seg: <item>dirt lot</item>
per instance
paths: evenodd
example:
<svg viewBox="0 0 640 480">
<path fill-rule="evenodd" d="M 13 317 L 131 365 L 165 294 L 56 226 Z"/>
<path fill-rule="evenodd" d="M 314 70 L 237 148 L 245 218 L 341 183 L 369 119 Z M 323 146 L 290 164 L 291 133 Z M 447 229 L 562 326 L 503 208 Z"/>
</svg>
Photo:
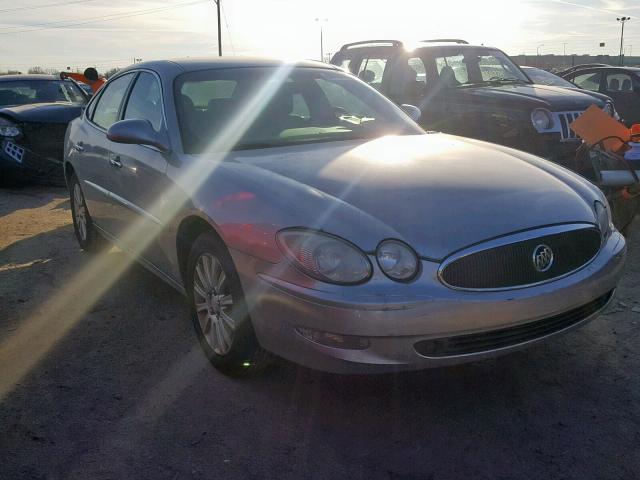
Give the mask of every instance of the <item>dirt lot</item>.
<svg viewBox="0 0 640 480">
<path fill-rule="evenodd" d="M 615 302 L 607 314 L 579 330 L 535 348 L 498 359 L 458 367 L 398 375 L 353 377 L 328 375 L 285 364 L 258 378 L 239 381 L 223 377 L 208 365 L 199 350 L 181 296 L 139 266 L 133 266 L 74 323 L 71 314 L 47 314 L 50 299 L 63 297 L 62 312 L 73 312 L 87 294 L 85 289 L 65 293 L 65 288 L 90 262 L 74 241 L 66 192 L 58 189 L 30 188 L 0 192 L 0 358 L 6 345 L 30 331 L 14 362 L 0 363 L 0 439 L 0 479 L 44 478 L 103 479 L 271 478 L 428 479 L 468 478 L 479 479 L 640 479 L 640 224 L 632 234 L 628 267 Z M 124 255 L 114 249 L 108 255 L 114 266 L 124 261 Z"/>
</svg>

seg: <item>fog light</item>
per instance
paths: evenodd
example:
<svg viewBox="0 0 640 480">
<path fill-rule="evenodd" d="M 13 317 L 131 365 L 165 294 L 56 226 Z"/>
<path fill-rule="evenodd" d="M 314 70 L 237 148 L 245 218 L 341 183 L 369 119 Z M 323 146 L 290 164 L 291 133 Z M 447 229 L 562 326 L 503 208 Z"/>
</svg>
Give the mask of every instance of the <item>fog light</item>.
<svg viewBox="0 0 640 480">
<path fill-rule="evenodd" d="M 305 327 L 296 327 L 296 332 L 304 338 L 314 343 L 333 348 L 347 349 L 352 350 L 362 350 L 366 349 L 371 345 L 367 338 L 355 336 L 343 335 L 313 330 Z"/>
</svg>

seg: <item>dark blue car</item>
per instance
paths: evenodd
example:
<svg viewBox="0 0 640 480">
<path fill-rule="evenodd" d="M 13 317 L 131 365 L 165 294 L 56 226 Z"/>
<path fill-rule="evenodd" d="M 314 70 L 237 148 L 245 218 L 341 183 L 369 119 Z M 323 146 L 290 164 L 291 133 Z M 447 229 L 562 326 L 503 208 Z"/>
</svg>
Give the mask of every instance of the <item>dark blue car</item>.
<svg viewBox="0 0 640 480">
<path fill-rule="evenodd" d="M 31 180 L 63 184 L 62 160 L 65 131 L 69 122 L 80 115 L 88 99 L 88 95 L 71 79 L 62 80 L 54 75 L 9 75 L 0 77 L 0 181 Z"/>
</svg>

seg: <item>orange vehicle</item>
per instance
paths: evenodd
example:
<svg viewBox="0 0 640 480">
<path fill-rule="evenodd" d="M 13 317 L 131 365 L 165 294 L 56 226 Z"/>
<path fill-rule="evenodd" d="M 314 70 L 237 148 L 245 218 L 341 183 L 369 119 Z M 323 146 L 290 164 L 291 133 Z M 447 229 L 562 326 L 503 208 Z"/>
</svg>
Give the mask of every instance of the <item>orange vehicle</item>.
<svg viewBox="0 0 640 480">
<path fill-rule="evenodd" d="M 59 73 L 61 78 L 71 78 L 77 81 L 85 83 L 89 85 L 92 89 L 95 94 L 98 91 L 106 81 L 106 79 L 102 77 L 99 77 L 97 70 L 92 67 L 88 67 L 90 68 L 85 69 L 83 73 L 63 72 Z"/>
</svg>

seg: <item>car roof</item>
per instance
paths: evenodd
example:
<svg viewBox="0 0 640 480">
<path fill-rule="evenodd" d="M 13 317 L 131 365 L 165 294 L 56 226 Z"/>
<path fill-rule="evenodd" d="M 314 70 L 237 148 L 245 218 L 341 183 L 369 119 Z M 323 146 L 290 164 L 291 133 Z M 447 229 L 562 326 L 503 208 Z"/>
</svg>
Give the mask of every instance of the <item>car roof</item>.
<svg viewBox="0 0 640 480">
<path fill-rule="evenodd" d="M 159 71 L 177 68 L 185 72 L 204 70 L 235 68 L 264 67 L 277 67 L 289 63 L 293 63 L 296 67 L 311 68 L 322 68 L 336 70 L 335 66 L 317 61 L 307 60 L 295 61 L 291 62 L 287 60 L 281 59 L 258 57 L 242 57 L 231 56 L 227 57 L 182 58 L 150 61 L 134 64 L 121 70 L 119 74 L 133 69 L 146 68 Z"/>
<path fill-rule="evenodd" d="M 60 80 L 60 77 L 56 75 L 42 74 L 17 74 L 15 75 L 4 75 L 0 76 L 0 81 L 9 81 L 22 80 L 33 81 L 38 80 L 40 81 L 45 80 L 49 80 L 51 81 L 56 80 Z"/>
<path fill-rule="evenodd" d="M 598 66 L 596 67 L 588 67 L 569 73 L 575 73 L 580 72 L 583 70 L 595 71 L 606 70 L 610 70 L 629 71 L 633 73 L 640 74 L 640 68 L 636 67 L 614 66 Z"/>
<path fill-rule="evenodd" d="M 398 40 L 369 40 L 346 44 L 341 47 L 340 52 L 351 51 L 362 49 L 364 50 L 371 49 L 406 49 L 411 51 L 427 49 L 450 50 L 470 50 L 483 49 L 500 50 L 496 47 L 481 45 L 476 45 L 470 44 L 463 40 L 457 39 L 438 39 L 434 40 L 425 40 L 413 43 L 404 43 Z"/>
</svg>

